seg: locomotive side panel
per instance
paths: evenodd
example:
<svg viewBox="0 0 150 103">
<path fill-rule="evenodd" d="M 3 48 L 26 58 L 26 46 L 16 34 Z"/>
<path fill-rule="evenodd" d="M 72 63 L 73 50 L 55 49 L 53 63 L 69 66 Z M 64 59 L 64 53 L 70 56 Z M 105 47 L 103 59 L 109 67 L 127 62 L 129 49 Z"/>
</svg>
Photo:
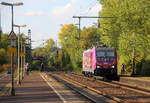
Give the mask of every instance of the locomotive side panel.
<svg viewBox="0 0 150 103">
<path fill-rule="evenodd" d="M 96 48 L 93 48 L 92 51 L 92 69 L 95 70 L 96 68 L 96 61 L 97 63 L 96 56 Z M 94 75 L 94 70 L 93 73 Z"/>
<path fill-rule="evenodd" d="M 92 51 L 90 50 L 86 51 L 83 53 L 83 71 L 88 72 L 92 72 Z"/>
</svg>

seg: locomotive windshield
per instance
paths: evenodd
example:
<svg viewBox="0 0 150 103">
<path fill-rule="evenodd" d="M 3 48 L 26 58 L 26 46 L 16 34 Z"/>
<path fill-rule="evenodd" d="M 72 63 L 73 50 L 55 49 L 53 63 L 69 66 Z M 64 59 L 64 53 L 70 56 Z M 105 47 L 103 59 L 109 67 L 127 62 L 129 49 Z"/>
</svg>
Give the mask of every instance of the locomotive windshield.
<svg viewBox="0 0 150 103">
<path fill-rule="evenodd" d="M 106 56 L 112 56 L 110 57 L 115 56 L 114 53 L 114 51 L 106 51 Z"/>
<path fill-rule="evenodd" d="M 109 50 L 106 51 L 102 50 L 104 51 L 99 51 L 101 50 L 97 51 L 96 55 L 97 53 L 97 57 L 114 57 L 115 55 L 114 51 L 113 50 L 109 51 L 111 50 L 107 51 Z"/>
</svg>

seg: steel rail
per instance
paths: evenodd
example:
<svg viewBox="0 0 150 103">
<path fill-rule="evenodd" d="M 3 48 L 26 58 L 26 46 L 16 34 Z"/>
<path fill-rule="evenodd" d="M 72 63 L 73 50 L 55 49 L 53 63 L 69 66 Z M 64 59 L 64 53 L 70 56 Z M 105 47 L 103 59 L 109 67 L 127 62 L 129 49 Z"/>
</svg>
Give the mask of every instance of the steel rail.
<svg viewBox="0 0 150 103">
<path fill-rule="evenodd" d="M 134 91 L 135 92 L 141 93 L 145 95 L 150 95 L 150 90 L 149 89 L 140 87 L 134 86 L 127 84 L 119 82 L 114 81 L 110 82 L 108 82 L 102 81 L 102 80 L 95 77 L 94 78 L 90 78 L 84 77 L 85 78 L 89 80 L 93 79 L 94 80 L 100 80 L 96 82 L 106 83 L 105 84 L 114 86 L 118 87 L 123 88 Z M 84 76 L 82 75 L 80 75 L 78 74 L 72 73 L 72 75 L 74 75 L 82 77 Z"/>
<path fill-rule="evenodd" d="M 63 78 L 60 79 L 57 75 L 57 77 L 52 74 L 50 75 L 56 79 L 59 79 L 57 80 L 61 82 L 63 80 L 66 82 L 71 84 L 75 86 L 76 85 L 80 86 L 83 90 L 84 89 L 86 88 L 86 89 L 96 93 L 105 97 L 114 101 L 118 103 L 126 103 L 126 101 L 124 101 L 114 96 L 112 96 L 110 95 L 95 89 L 90 87 L 77 82 L 69 79 Z M 89 99 L 95 103 L 100 103 L 96 101 L 92 99 L 90 99 L 92 98 L 85 95 L 84 96 Z M 66 84 L 67 86 L 73 89 L 74 89 L 74 87 L 70 87 L 72 86 Z M 78 89 L 77 92 L 79 92 Z M 76 90 L 75 89 L 75 91 L 76 91 Z M 81 94 L 81 93 L 80 92 L 80 94 Z M 82 95 L 83 95 L 83 94 L 82 93 Z"/>
<path fill-rule="evenodd" d="M 70 84 L 63 79 L 59 79 L 61 78 L 55 76 L 51 74 L 50 76 L 59 82 L 64 83 L 62 84 L 66 84 L 64 85 L 70 88 L 70 89 L 75 91 L 83 96 L 89 100 L 94 103 L 98 103 L 95 101 L 96 100 L 89 97 L 83 93 L 81 92 Z M 48 76 L 47 75 L 47 77 L 48 77 Z"/>
</svg>

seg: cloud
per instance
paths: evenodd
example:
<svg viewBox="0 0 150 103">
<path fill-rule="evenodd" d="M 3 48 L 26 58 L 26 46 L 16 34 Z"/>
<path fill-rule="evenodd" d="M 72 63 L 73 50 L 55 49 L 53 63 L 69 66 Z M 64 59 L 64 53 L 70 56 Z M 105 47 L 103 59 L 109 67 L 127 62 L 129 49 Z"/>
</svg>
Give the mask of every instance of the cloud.
<svg viewBox="0 0 150 103">
<path fill-rule="evenodd" d="M 50 15 L 53 15 L 55 17 L 62 18 L 63 15 L 65 17 L 73 15 L 75 11 L 76 6 L 79 0 L 70 0 L 72 1 L 63 6 L 57 7 L 53 9 Z"/>
<path fill-rule="evenodd" d="M 98 3 L 91 9 L 90 13 L 93 14 L 98 14 L 102 9 L 102 5 Z"/>
<path fill-rule="evenodd" d="M 102 5 L 98 3 L 97 2 L 95 6 L 90 8 L 85 11 L 85 14 L 91 15 L 95 16 L 99 14 L 98 13 L 102 10 Z"/>
<path fill-rule="evenodd" d="M 57 0 L 49 0 L 47 1 L 54 2 L 59 1 Z"/>
<path fill-rule="evenodd" d="M 61 1 L 59 0 L 25 0 L 24 2 L 28 4 L 35 4 L 36 2 L 40 3 L 39 2 L 41 3 L 46 2 L 52 2 Z"/>
<path fill-rule="evenodd" d="M 56 17 L 54 18 L 57 19 L 55 18 L 63 20 L 69 18 L 70 18 L 74 15 L 78 13 L 76 12 L 81 12 L 76 10 L 81 10 L 79 8 L 79 4 L 80 0 L 71 0 L 70 2 L 65 5 L 54 8 L 50 14 L 50 16 Z M 84 15 L 89 15 L 94 16 L 98 15 L 99 11 L 103 10 L 102 9 L 102 5 L 98 2 L 95 6 L 90 8 L 89 10 L 89 7 L 86 11 L 85 9 Z"/>
<path fill-rule="evenodd" d="M 25 16 L 41 16 L 47 14 L 43 11 L 29 11 L 25 13 Z"/>
</svg>

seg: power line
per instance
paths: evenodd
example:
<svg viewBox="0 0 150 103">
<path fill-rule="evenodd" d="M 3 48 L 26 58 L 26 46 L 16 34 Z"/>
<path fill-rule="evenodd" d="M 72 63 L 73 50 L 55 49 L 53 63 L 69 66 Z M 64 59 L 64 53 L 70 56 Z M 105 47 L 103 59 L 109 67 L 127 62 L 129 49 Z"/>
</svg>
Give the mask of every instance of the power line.
<svg viewBox="0 0 150 103">
<path fill-rule="evenodd" d="M 90 11 L 95 7 L 95 5 L 97 4 L 97 2 L 92 2 L 92 3 L 90 3 L 90 5 L 89 5 L 90 6 L 87 10 L 83 15 L 88 15 Z M 92 4 L 93 3 L 93 4 Z M 91 6 L 90 5 L 91 5 Z"/>
<path fill-rule="evenodd" d="M 78 39 L 80 39 L 80 35 L 81 27 L 81 18 L 117 18 L 115 17 L 106 17 L 94 16 L 73 16 L 73 18 L 78 18 L 79 20 L 79 35 Z"/>
<path fill-rule="evenodd" d="M 82 10 L 83 8 L 88 9 L 89 7 L 89 6 L 94 4 L 94 6 L 96 2 L 93 2 L 97 0 L 91 0 L 91 2 L 86 5 L 85 6 L 82 2 L 78 7 L 80 7 L 76 10 L 77 12 L 73 14 L 75 15 L 82 15 L 80 14 L 84 15 L 87 14 L 87 11 L 83 13 L 81 13 L 84 11 Z M 73 21 L 73 25 L 74 23 L 76 21 Z M 79 11 L 83 11 L 81 12 Z M 90 8 L 91 8 L 91 7 L 90 6 Z"/>
<path fill-rule="evenodd" d="M 94 4 L 92 3 L 96 4 L 95 3 L 94 1 L 96 0 L 92 0 L 87 6 L 82 6 L 84 5 L 83 3 L 81 8 L 78 9 L 82 10 L 83 8 L 88 9 L 89 7 L 92 8 L 89 6 Z M 85 15 L 86 11 L 85 13 L 80 12 L 82 13 L 77 14 L 80 15 Z"/>
</svg>

